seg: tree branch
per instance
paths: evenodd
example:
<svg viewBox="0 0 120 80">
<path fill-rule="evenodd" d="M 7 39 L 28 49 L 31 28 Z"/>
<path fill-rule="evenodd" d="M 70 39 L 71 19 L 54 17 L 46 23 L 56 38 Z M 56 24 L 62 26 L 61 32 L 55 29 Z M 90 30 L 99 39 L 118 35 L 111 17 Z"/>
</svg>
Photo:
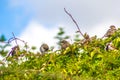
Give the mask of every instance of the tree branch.
<svg viewBox="0 0 120 80">
<path fill-rule="evenodd" d="M 18 44 L 15 36 L 13 32 L 12 33 L 15 40 L 16 45 L 18 46 Z"/>
<path fill-rule="evenodd" d="M 64 8 L 65 13 L 68 14 L 77 27 L 78 31 L 76 32 L 80 32 L 80 33 L 84 38 L 84 36 L 79 27 L 77 23 L 70 13 Z"/>
</svg>

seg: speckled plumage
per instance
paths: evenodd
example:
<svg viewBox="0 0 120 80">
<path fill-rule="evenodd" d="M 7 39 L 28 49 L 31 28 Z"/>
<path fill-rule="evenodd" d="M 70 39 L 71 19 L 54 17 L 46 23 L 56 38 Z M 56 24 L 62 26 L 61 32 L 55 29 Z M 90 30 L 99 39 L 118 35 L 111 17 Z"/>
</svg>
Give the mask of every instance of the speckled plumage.
<svg viewBox="0 0 120 80">
<path fill-rule="evenodd" d="M 111 24 L 110 29 L 108 29 L 108 30 L 104 36 L 105 37 L 109 37 L 113 35 L 117 29 L 116 28 L 113 24 L 112 26 Z"/>
</svg>

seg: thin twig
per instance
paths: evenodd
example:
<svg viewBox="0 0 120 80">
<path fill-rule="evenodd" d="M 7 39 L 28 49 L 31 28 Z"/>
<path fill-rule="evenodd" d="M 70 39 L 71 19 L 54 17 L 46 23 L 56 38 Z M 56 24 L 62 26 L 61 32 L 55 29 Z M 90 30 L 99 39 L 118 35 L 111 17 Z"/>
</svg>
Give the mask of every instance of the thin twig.
<svg viewBox="0 0 120 80">
<path fill-rule="evenodd" d="M 26 42 L 25 41 L 18 38 L 13 38 L 13 37 L 9 39 L 8 42 L 4 42 L 9 44 L 13 41 L 16 40 L 17 41 L 18 40 L 24 43 L 24 44 L 28 43 Z"/>
<path fill-rule="evenodd" d="M 18 46 L 17 41 L 15 38 L 16 38 L 13 32 L 12 33 L 15 40 L 16 45 Z"/>
<path fill-rule="evenodd" d="M 65 13 L 69 15 L 77 27 L 78 31 L 76 32 L 80 32 L 80 33 L 84 38 L 84 36 L 79 27 L 77 23 L 70 13 L 64 8 L 64 11 L 67 12 Z"/>
</svg>

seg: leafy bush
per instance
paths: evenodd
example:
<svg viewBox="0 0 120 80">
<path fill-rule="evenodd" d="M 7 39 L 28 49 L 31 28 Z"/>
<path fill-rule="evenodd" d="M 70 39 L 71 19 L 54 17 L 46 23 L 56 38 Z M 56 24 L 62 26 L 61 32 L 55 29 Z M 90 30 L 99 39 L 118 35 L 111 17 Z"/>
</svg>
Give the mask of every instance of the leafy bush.
<svg viewBox="0 0 120 80">
<path fill-rule="evenodd" d="M 120 29 L 118 29 L 114 35 L 105 39 L 103 39 L 95 37 L 91 40 L 86 43 L 81 43 L 82 40 L 78 41 L 76 41 L 67 48 L 65 50 L 51 51 L 47 53 L 49 54 L 42 55 L 39 53 L 34 53 L 30 51 L 26 51 L 26 49 L 20 50 L 17 51 L 16 54 L 22 54 L 22 56 L 20 55 L 14 56 L 10 56 L 7 58 L 6 59 L 7 64 L 4 64 L 4 61 L 0 61 L 1 66 L 0 69 L 0 80 L 43 80 L 88 80 L 86 79 L 93 80 L 119 80 L 120 78 L 120 37 Z M 111 40 L 112 42 L 112 43 L 116 49 L 114 50 L 105 50 L 106 44 L 110 42 Z"/>
</svg>

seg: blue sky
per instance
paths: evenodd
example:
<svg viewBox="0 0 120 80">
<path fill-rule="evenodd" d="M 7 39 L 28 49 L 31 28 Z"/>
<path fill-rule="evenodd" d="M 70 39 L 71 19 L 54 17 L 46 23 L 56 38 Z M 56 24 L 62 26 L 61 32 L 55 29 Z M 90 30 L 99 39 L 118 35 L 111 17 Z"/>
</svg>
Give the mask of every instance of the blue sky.
<svg viewBox="0 0 120 80">
<path fill-rule="evenodd" d="M 77 29 L 75 25 L 70 18 L 64 11 L 64 7 L 70 12 L 78 23 L 83 33 L 87 32 L 89 34 L 92 36 L 93 35 L 97 35 L 100 37 L 104 34 L 109 27 L 110 25 L 114 25 L 119 28 L 120 24 L 120 4 L 119 6 L 120 1 L 116 0 L 71 0 L 51 0 L 53 1 L 47 0 L 0 0 L 0 34 L 4 34 L 7 38 L 8 40 L 11 36 L 12 38 L 12 31 L 18 37 L 26 41 L 31 45 L 40 46 L 40 44 L 45 43 L 47 43 L 51 45 L 54 45 L 55 43 L 54 37 L 58 31 L 59 26 L 60 27 L 64 27 L 67 35 L 74 36 Z M 72 40 L 74 39 L 72 38 L 71 38 Z"/>
<path fill-rule="evenodd" d="M 24 15 L 23 8 L 21 7 L 15 7 L 17 8 L 13 7 L 14 8 L 10 7 L 10 5 L 9 0 L 1 0 L 0 3 L 0 34 L 4 34 L 8 40 L 11 36 L 12 31 L 13 32 L 17 35 L 20 34 L 23 29 L 27 24 L 31 16 L 32 15 Z"/>
</svg>

